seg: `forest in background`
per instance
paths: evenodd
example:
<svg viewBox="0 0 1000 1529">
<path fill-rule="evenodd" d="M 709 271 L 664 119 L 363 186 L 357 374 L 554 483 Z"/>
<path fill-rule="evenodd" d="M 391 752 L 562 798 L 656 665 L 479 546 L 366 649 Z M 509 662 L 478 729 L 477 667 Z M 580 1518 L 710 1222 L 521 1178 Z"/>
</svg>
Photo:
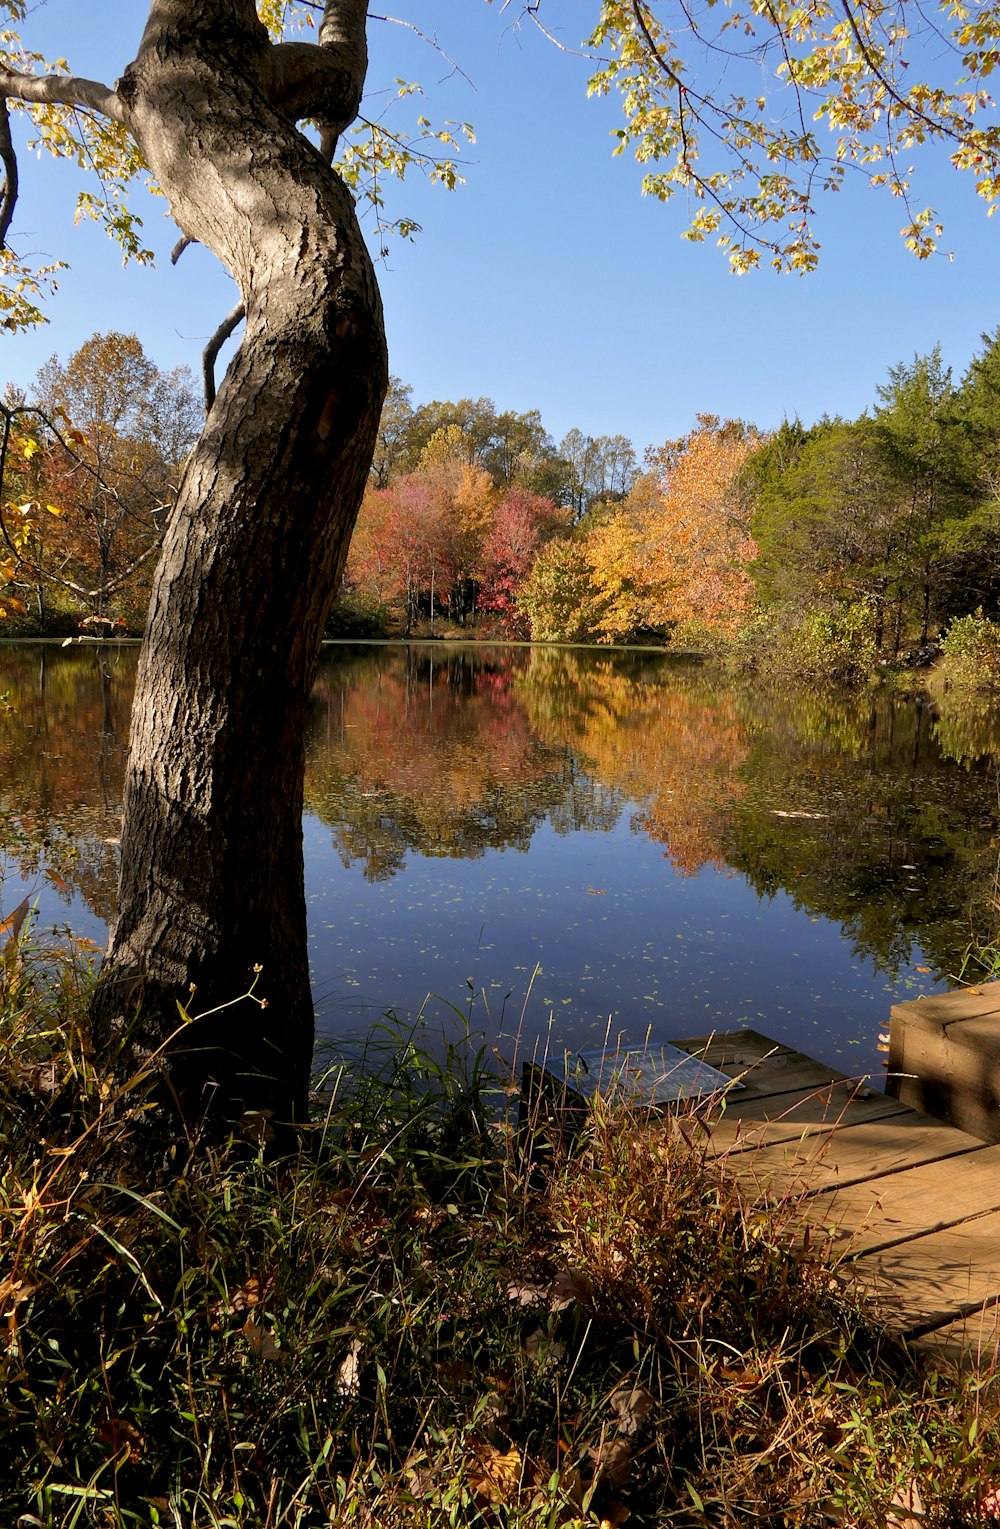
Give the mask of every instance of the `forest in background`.
<svg viewBox="0 0 1000 1529">
<path fill-rule="evenodd" d="M 870 408 L 856 419 L 787 420 L 773 432 L 701 412 L 685 436 L 647 447 L 641 463 L 632 442 L 620 434 L 592 437 L 574 428 L 556 443 L 537 410 L 501 412 L 489 397 L 413 404 L 411 387 L 394 378 L 385 406 L 371 476 L 329 630 L 340 635 L 490 636 L 565 642 L 646 643 L 733 656 L 736 660 L 857 682 L 882 666 L 919 661 L 944 651 L 994 682 L 1000 673 L 1000 330 L 995 332 L 956 382 L 938 350 L 891 367 Z M 133 335 L 95 335 L 64 364 L 53 356 L 27 395 L 8 387 L 3 396 L 3 581 L 0 602 L 9 632 L 141 631 L 154 557 L 202 411 L 190 372 L 160 372 Z"/>
</svg>

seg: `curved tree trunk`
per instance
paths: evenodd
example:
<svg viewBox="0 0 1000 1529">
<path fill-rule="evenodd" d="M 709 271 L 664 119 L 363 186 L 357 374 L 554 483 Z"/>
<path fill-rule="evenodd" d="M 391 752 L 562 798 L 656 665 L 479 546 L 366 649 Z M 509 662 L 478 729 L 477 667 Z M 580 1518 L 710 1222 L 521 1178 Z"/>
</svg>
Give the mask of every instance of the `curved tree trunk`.
<svg viewBox="0 0 1000 1529">
<path fill-rule="evenodd" d="M 217 1104 L 226 1112 L 269 1107 L 286 1120 L 304 1115 L 313 1042 L 313 1014 L 308 970 L 301 825 L 306 707 L 326 614 L 341 573 L 372 455 L 388 374 L 379 294 L 348 191 L 306 138 L 268 99 L 270 47 L 249 0 L 161 0 L 153 5 L 140 53 L 118 88 L 128 122 L 183 231 L 216 251 L 241 286 L 247 329 L 187 465 L 158 566 L 136 685 L 122 832 L 122 867 L 117 911 L 93 1012 L 97 1049 L 127 1071 L 178 1028 L 178 998 L 196 1015 L 227 1005 L 183 1030 L 169 1047 L 171 1082 L 188 1114 Z"/>
</svg>

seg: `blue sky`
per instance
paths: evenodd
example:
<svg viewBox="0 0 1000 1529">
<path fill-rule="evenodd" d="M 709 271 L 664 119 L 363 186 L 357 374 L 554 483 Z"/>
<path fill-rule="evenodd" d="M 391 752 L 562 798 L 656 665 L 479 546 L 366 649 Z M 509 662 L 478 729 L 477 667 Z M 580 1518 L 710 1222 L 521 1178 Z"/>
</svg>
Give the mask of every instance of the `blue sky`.
<svg viewBox="0 0 1000 1529">
<path fill-rule="evenodd" d="M 946 361 L 961 374 L 986 331 L 1000 324 L 997 249 L 1000 219 L 988 222 L 971 186 L 931 156 L 916 191 L 917 205 L 933 204 L 946 222 L 944 245 L 954 256 L 917 263 L 898 239 L 901 204 L 857 185 L 826 202 L 818 227 L 824 248 L 819 272 L 802 278 L 761 271 L 735 279 L 715 248 L 684 243 L 685 207 L 642 199 L 636 165 L 610 156 L 618 106 L 585 98 L 586 65 L 554 49 L 531 25 L 512 30 L 513 14 L 477 0 L 391 0 L 393 13 L 435 34 L 475 85 L 450 72 L 444 58 L 397 25 L 371 20 L 370 90 L 391 89 L 398 76 L 423 82 L 427 115 L 472 121 L 479 141 L 467 152 L 466 184 L 451 194 L 415 178 L 391 194 L 388 212 L 414 216 L 424 228 L 413 243 L 394 240 L 380 270 L 393 372 L 412 384 L 415 400 L 490 394 L 502 408 L 538 408 L 556 438 L 574 425 L 592 434 L 623 432 L 641 448 L 685 432 L 698 410 L 748 418 L 766 428 L 797 412 L 807 423 L 825 412 L 854 415 L 870 404 L 890 365 L 941 343 Z M 198 364 L 203 343 L 235 301 L 232 284 L 206 251 L 190 249 L 174 269 L 166 258 L 177 233 L 155 200 L 144 209 L 148 239 L 160 256 L 156 270 L 122 269 L 117 251 L 95 227 L 72 228 L 75 171 L 23 155 L 16 246 L 70 260 L 43 330 L 4 338 L 0 379 L 26 384 L 53 351 L 64 358 L 95 329 L 134 330 L 158 365 Z M 132 57 L 145 18 L 142 0 L 37 0 L 22 33 L 29 43 L 67 58 L 73 71 L 112 81 Z M 552 0 L 547 19 L 568 43 L 578 43 L 595 8 L 591 0 Z"/>
</svg>

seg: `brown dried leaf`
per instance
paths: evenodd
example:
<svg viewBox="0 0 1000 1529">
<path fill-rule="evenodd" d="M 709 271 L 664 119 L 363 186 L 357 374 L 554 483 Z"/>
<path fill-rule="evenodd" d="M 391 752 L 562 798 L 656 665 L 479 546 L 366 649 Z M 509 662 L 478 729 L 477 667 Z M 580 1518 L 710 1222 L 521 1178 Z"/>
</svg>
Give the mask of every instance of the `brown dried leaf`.
<svg viewBox="0 0 1000 1529">
<path fill-rule="evenodd" d="M 6 1278 L 0 1281 L 0 1314 L 6 1313 L 8 1309 L 13 1311 L 21 1304 L 33 1295 L 37 1287 L 20 1279 Z"/>
<path fill-rule="evenodd" d="M 9 916 L 0 923 L 0 935 L 8 933 L 8 942 L 16 942 L 29 911 L 30 905 L 29 898 L 25 897 Z"/>
<path fill-rule="evenodd" d="M 360 1338 L 355 1337 L 352 1341 L 347 1353 L 338 1366 L 335 1375 L 335 1388 L 343 1396 L 356 1397 L 360 1390 L 360 1376 L 363 1359 L 363 1345 Z"/>
<path fill-rule="evenodd" d="M 524 1466 L 520 1451 L 515 1446 L 504 1454 L 487 1442 L 483 1441 L 477 1446 L 475 1455 L 467 1468 L 467 1477 L 472 1490 L 482 1503 L 504 1505 L 515 1501 L 521 1484 Z"/>
<path fill-rule="evenodd" d="M 609 1406 L 614 1416 L 619 1433 L 623 1435 L 633 1435 L 639 1430 L 655 1407 L 655 1399 L 646 1388 L 624 1384 L 614 1391 L 609 1399 Z"/>
<path fill-rule="evenodd" d="M 627 1439 L 605 1437 L 598 1446 L 588 1446 L 588 1453 L 594 1464 L 593 1480 L 595 1485 L 600 1484 L 619 1488 L 626 1484 L 631 1474 L 632 1466 L 632 1449 Z"/>
<path fill-rule="evenodd" d="M 137 1427 L 124 1418 L 111 1417 L 98 1428 L 98 1436 L 109 1448 L 116 1462 L 120 1464 L 133 1463 L 140 1458 L 144 1444 L 143 1436 Z"/>
<path fill-rule="evenodd" d="M 915 1479 L 911 1479 L 907 1486 L 900 1489 L 895 1493 L 886 1518 L 886 1529 L 920 1529 L 926 1517 L 919 1488 Z"/>
<path fill-rule="evenodd" d="M 553 1282 L 550 1292 L 550 1305 L 552 1310 L 557 1312 L 565 1309 L 575 1302 L 585 1306 L 592 1302 L 596 1289 L 595 1282 L 582 1270 L 571 1267 L 558 1274 Z"/>
<path fill-rule="evenodd" d="M 538 1328 L 524 1340 L 524 1351 L 528 1358 L 532 1360 L 541 1367 L 557 1364 L 565 1357 L 567 1350 L 566 1344 L 555 1339 L 542 1328 Z"/>
<path fill-rule="evenodd" d="M 231 1297 L 228 1307 L 229 1313 L 236 1313 L 242 1310 L 249 1309 L 259 1304 L 263 1296 L 262 1282 L 258 1276 L 251 1276 Z"/>
<path fill-rule="evenodd" d="M 546 1303 L 549 1293 L 549 1286 L 529 1281 L 513 1281 L 508 1284 L 507 1295 L 510 1301 L 522 1307 L 536 1307 Z"/>
<path fill-rule="evenodd" d="M 280 1347 L 274 1342 L 273 1334 L 252 1318 L 248 1318 L 241 1330 L 248 1341 L 254 1359 L 264 1361 L 282 1361 L 285 1356 Z"/>
</svg>

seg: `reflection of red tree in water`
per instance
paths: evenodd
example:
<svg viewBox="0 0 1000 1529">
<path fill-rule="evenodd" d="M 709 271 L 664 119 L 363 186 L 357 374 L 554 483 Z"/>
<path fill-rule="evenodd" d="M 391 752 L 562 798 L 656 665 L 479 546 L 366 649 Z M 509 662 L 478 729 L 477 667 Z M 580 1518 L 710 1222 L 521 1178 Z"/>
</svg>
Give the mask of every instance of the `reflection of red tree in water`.
<svg viewBox="0 0 1000 1529">
<path fill-rule="evenodd" d="M 565 795 L 566 751 L 552 749 L 534 735 L 512 680 L 517 661 L 509 654 L 504 662 L 471 665 L 467 656 L 439 659 L 403 652 L 388 654 L 381 667 L 325 671 L 313 695 L 314 714 L 306 789 L 307 805 L 333 825 L 337 844 L 346 859 L 366 858 L 370 874 L 390 874 L 408 847 L 430 855 L 476 855 L 489 847 L 526 846 L 541 816 Z"/>
</svg>

